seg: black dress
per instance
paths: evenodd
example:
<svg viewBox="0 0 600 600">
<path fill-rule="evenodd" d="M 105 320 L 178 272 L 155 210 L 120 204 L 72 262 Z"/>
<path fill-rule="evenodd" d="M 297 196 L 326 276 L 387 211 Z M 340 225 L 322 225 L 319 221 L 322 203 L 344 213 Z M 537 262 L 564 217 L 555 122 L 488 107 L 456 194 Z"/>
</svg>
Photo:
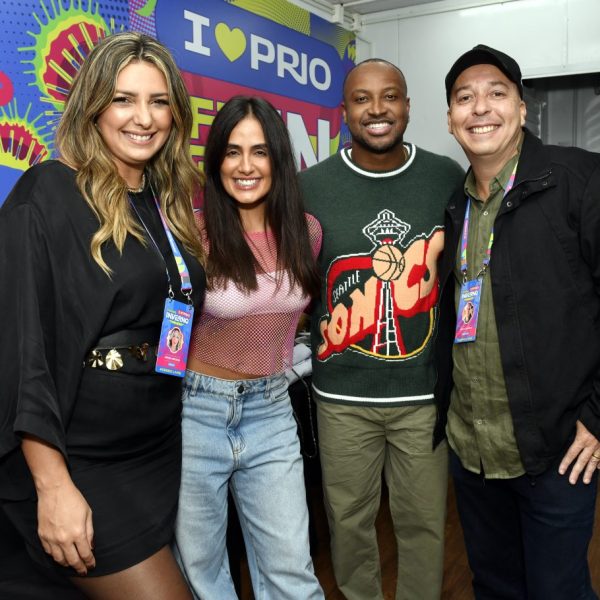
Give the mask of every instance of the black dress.
<svg viewBox="0 0 600 600">
<path fill-rule="evenodd" d="M 59 566 L 43 550 L 37 534 L 36 494 L 20 448 L 20 433 L 30 433 L 57 447 L 65 455 L 73 481 L 92 508 L 96 565 L 89 577 L 120 571 L 152 555 L 171 540 L 179 491 L 181 451 L 181 379 L 152 372 L 137 375 L 84 367 L 85 358 L 101 337 L 125 330 L 155 331 L 154 339 L 135 340 L 131 343 L 157 342 L 168 288 L 165 259 L 176 298 L 183 301 L 177 268 L 149 188 L 131 198 L 166 260 L 149 239 L 146 247 L 129 235 L 121 255 L 111 243 L 103 245 L 103 257 L 113 271 L 110 279 L 90 256 L 90 241 L 99 224 L 75 185 L 75 172 L 58 161 L 47 161 L 28 170 L 18 182 L 0 211 L 0 376 L 0 505 L 26 542 L 29 555 L 39 564 L 71 576 L 76 572 Z M 206 283 L 202 266 L 178 244 L 188 267 L 193 286 L 192 298 L 198 315 Z"/>
</svg>

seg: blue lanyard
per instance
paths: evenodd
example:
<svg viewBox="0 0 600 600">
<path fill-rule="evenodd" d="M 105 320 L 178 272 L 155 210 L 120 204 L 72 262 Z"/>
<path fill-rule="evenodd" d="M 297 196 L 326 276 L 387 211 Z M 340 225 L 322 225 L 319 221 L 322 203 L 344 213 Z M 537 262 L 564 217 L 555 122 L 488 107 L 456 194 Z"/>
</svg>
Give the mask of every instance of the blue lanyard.
<svg viewBox="0 0 600 600">
<path fill-rule="evenodd" d="M 173 254 L 181 280 L 181 293 L 188 299 L 188 303 L 191 304 L 191 295 L 193 290 L 188 268 L 171 232 L 162 211 L 158 200 L 156 197 L 152 184 L 150 184 L 152 195 Z M 130 195 L 129 200 L 132 207 L 138 218 L 163 261 L 164 262 L 169 286 L 169 298 L 174 297 L 171 281 L 166 261 L 157 243 L 142 218 L 134 204 Z"/>
<path fill-rule="evenodd" d="M 461 267 L 461 272 L 463 276 L 463 283 L 467 282 L 467 255 L 468 233 L 470 213 L 471 203 L 471 199 L 467 195 L 467 205 L 464 219 L 462 235 L 460 259 Z M 483 279 L 491 258 L 491 250 L 494 240 L 494 231 L 492 227 L 485 257 L 484 256 L 482 267 L 476 277 L 476 279 Z M 503 195 L 505 197 L 514 185 L 518 161 L 510 176 Z"/>
</svg>

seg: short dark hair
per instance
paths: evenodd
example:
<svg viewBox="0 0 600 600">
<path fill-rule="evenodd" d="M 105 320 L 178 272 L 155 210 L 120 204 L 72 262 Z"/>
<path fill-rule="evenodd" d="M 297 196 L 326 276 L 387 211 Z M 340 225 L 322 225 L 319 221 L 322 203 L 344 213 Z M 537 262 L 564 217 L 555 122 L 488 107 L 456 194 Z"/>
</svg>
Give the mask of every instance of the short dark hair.
<svg viewBox="0 0 600 600">
<path fill-rule="evenodd" d="M 366 64 L 373 63 L 380 63 L 388 66 L 396 70 L 400 75 L 405 87 L 405 91 L 407 86 L 405 77 L 402 71 L 399 67 L 392 63 L 384 59 L 378 58 L 370 58 L 364 60 L 357 64 L 348 71 L 345 76 L 343 82 L 342 91 L 345 98 L 345 90 L 347 81 L 350 75 L 358 68 Z"/>
</svg>

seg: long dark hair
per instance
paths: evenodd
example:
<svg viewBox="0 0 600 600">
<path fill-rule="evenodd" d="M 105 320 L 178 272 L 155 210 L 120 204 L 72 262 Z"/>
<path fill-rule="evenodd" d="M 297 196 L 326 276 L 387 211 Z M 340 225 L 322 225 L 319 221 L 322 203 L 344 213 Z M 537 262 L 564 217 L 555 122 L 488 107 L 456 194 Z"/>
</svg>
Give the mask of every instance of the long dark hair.
<svg viewBox="0 0 600 600">
<path fill-rule="evenodd" d="M 211 286 L 231 280 L 241 289 L 248 291 L 257 289 L 256 271 L 261 272 L 260 266 L 246 240 L 237 203 L 225 190 L 221 181 L 220 168 L 225 157 L 231 132 L 241 120 L 249 116 L 256 118 L 262 127 L 269 155 L 272 175 L 271 187 L 265 199 L 265 225 L 269 225 L 276 242 L 277 256 L 278 286 L 287 271 L 292 285 L 299 284 L 305 293 L 312 296 L 317 295 L 319 288 L 319 277 L 311 247 L 289 134 L 281 116 L 269 102 L 259 97 L 235 96 L 225 103 L 216 116 L 209 132 L 204 159 L 206 182 L 204 198 L 204 216 L 207 238 L 210 246 L 207 264 L 207 275 Z"/>
</svg>

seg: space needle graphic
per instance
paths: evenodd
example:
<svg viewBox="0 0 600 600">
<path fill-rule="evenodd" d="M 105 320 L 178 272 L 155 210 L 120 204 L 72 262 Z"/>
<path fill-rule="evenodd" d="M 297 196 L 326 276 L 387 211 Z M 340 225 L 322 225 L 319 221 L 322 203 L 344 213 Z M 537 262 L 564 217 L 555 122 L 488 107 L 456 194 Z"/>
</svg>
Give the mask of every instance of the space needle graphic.
<svg viewBox="0 0 600 600">
<path fill-rule="evenodd" d="M 405 260 L 402 252 L 399 247 L 411 226 L 397 218 L 393 212 L 387 209 L 378 213 L 377 218 L 369 224 L 363 228 L 363 233 L 376 245 L 372 255 L 373 269 L 375 274 L 381 283 L 379 287 L 377 301 L 377 317 L 371 351 L 375 354 L 387 356 L 397 356 L 401 354 L 396 320 L 394 314 L 394 305 L 391 281 L 399 279 L 405 267 Z"/>
</svg>

